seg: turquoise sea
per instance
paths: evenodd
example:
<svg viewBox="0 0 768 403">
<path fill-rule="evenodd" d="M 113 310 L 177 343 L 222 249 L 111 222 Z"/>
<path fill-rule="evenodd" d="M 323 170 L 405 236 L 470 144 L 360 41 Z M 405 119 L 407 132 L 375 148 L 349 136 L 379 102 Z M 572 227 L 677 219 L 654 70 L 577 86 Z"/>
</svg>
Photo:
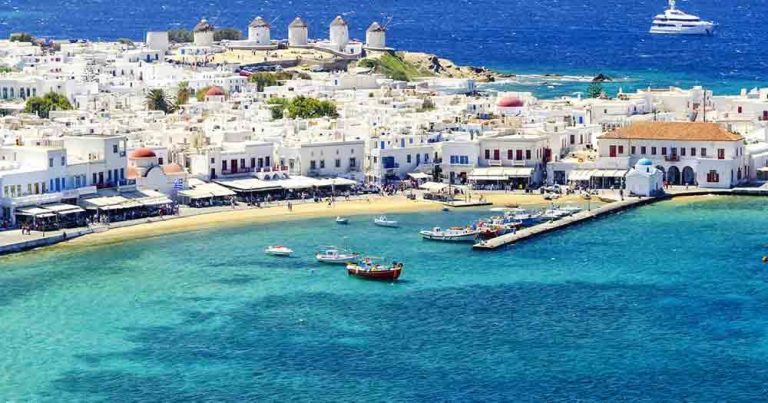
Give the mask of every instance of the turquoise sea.
<svg viewBox="0 0 768 403">
<path fill-rule="evenodd" d="M 406 214 L 396 216 L 405 225 L 399 229 L 374 228 L 369 217 L 355 217 L 349 227 L 338 226 L 330 219 L 235 227 L 185 233 L 101 247 L 48 249 L 0 259 L 0 401 L 362 401 L 638 401 L 763 401 L 768 393 L 768 268 L 760 259 L 768 253 L 768 200 L 760 198 L 707 198 L 656 204 L 578 226 L 493 253 L 472 252 L 468 246 L 421 241 L 416 231 L 434 225 L 461 224 L 488 211 Z M 396 284 L 367 282 L 347 277 L 342 268 L 320 266 L 311 259 L 315 247 L 330 242 L 406 263 L 402 281 Z M 298 252 L 294 259 L 267 258 L 261 250 L 270 243 L 287 243 Z"/>
</svg>

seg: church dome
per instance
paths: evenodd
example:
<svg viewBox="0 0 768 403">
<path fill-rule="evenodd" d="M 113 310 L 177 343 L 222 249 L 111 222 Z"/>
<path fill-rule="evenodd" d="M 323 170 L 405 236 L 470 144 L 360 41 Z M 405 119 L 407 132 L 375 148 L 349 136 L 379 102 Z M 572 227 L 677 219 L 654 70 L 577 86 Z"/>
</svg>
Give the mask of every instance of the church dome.
<svg viewBox="0 0 768 403">
<path fill-rule="evenodd" d="M 164 166 L 162 167 L 163 171 L 166 175 L 183 173 L 184 169 L 177 163 L 171 163 Z"/>
<path fill-rule="evenodd" d="M 522 107 L 526 104 L 523 101 L 516 97 L 510 97 L 505 97 L 500 99 L 497 104 L 498 107 L 507 108 L 515 108 Z"/>
<path fill-rule="evenodd" d="M 214 26 L 207 21 L 206 19 L 202 19 L 193 29 L 193 32 L 207 32 L 214 31 Z"/>
<path fill-rule="evenodd" d="M 224 96 L 226 95 L 224 91 L 224 90 L 217 86 L 214 86 L 207 90 L 206 95 L 206 97 L 219 96 Z"/>
<path fill-rule="evenodd" d="M 156 155 L 154 151 L 148 148 L 138 148 L 130 153 L 129 158 L 131 159 L 152 158 L 156 157 Z"/>
<path fill-rule="evenodd" d="M 645 158 L 641 158 L 637 163 L 637 165 L 642 166 L 653 166 L 653 162 L 649 159 Z"/>
</svg>

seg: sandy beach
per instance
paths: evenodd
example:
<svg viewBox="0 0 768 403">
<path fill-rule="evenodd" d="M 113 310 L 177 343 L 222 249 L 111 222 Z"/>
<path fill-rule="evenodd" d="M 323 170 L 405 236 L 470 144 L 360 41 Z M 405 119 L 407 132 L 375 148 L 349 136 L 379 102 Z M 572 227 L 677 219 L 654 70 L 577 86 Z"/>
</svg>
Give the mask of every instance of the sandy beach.
<svg viewBox="0 0 768 403">
<path fill-rule="evenodd" d="M 310 203 L 294 205 L 291 212 L 285 205 L 263 208 L 242 208 L 192 216 L 174 218 L 124 227 L 112 228 L 107 231 L 93 233 L 61 244 L 57 247 L 91 246 L 111 244 L 128 240 L 148 238 L 189 231 L 245 225 L 327 217 L 365 215 L 384 213 L 388 214 L 427 211 L 439 211 L 444 207 L 440 203 L 422 200 L 410 200 L 400 195 L 389 197 L 373 197 L 369 200 L 338 201 L 332 208 L 325 203 Z M 500 193 L 498 194 L 484 194 L 485 199 L 497 206 L 520 205 L 540 205 L 550 203 L 539 194 Z M 572 195 L 558 199 L 557 203 L 574 202 L 579 203 L 584 201 L 578 196 Z"/>
</svg>

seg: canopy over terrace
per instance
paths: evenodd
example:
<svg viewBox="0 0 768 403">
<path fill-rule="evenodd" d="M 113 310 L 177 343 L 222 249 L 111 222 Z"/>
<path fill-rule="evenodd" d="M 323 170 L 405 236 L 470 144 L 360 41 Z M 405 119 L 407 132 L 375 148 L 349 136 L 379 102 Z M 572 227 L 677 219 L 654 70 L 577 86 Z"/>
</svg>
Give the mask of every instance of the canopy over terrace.
<svg viewBox="0 0 768 403">
<path fill-rule="evenodd" d="M 107 196 L 101 196 L 84 199 L 82 203 L 83 207 L 93 215 L 102 220 L 109 222 L 148 217 L 162 214 L 164 210 L 170 210 L 173 206 L 173 201 L 163 194 L 159 192 L 151 190 L 140 190 Z"/>
<path fill-rule="evenodd" d="M 469 173 L 468 180 L 481 186 L 486 185 L 495 186 L 500 186 L 508 184 L 515 188 L 520 188 L 527 187 L 531 182 L 534 169 L 527 167 L 489 167 L 485 168 L 476 168 Z"/>
<path fill-rule="evenodd" d="M 574 170 L 569 173 L 568 178 L 568 182 L 586 185 L 591 188 L 604 188 L 611 187 L 615 185 L 620 185 L 628 170 L 614 169 L 594 169 L 586 170 Z"/>
<path fill-rule="evenodd" d="M 34 228 L 40 230 L 50 230 L 64 228 L 70 228 L 85 225 L 84 210 L 77 206 L 59 203 L 55 203 L 38 207 L 23 208 L 16 211 L 17 220 L 19 223 L 29 225 Z"/>
<path fill-rule="evenodd" d="M 229 201 L 231 197 L 236 196 L 235 192 L 225 187 L 215 183 L 207 183 L 200 181 L 195 183 L 189 182 L 192 188 L 178 192 L 179 199 L 182 204 L 192 205 L 196 207 L 223 204 Z"/>
</svg>

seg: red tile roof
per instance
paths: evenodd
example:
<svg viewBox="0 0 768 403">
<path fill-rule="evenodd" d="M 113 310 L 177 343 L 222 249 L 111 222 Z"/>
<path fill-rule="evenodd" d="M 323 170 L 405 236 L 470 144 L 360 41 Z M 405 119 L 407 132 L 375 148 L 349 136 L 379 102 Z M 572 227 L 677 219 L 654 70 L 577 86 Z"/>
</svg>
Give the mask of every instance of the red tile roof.
<svg viewBox="0 0 768 403">
<path fill-rule="evenodd" d="M 716 123 L 672 122 L 639 122 L 627 127 L 621 128 L 605 134 L 599 137 L 599 139 L 665 140 L 692 141 L 742 141 L 743 137 L 738 134 L 729 132 Z"/>
</svg>

